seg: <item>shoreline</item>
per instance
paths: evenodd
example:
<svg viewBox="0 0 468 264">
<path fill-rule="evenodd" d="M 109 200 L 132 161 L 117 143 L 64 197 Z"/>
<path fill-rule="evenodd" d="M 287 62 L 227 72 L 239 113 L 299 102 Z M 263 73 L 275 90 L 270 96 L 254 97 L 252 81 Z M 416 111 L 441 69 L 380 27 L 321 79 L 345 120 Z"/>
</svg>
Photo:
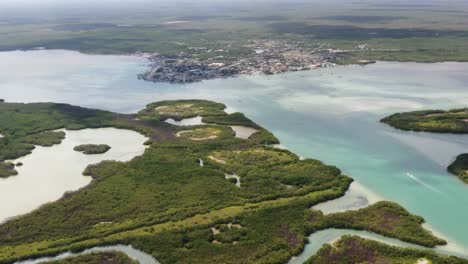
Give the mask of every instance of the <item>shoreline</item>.
<svg viewBox="0 0 468 264">
<path fill-rule="evenodd" d="M 36 145 L 34 150 L 29 154 L 10 161 L 14 163 L 20 162 L 25 164 L 17 169 L 19 174 L 5 179 L 0 179 L 0 190 L 8 189 L 13 190 L 20 188 L 28 190 L 47 186 L 47 192 L 35 191 L 36 195 L 28 199 L 21 195 L 15 198 L 10 195 L 6 195 L 8 199 L 17 200 L 16 204 L 12 207 L 8 207 L 4 208 L 5 211 L 9 209 L 15 215 L 5 215 L 3 219 L 0 219 L 0 225 L 33 212 L 39 209 L 44 205 L 58 201 L 70 194 L 83 189 L 90 185 L 94 179 L 91 175 L 85 175 L 83 174 L 88 166 L 108 160 L 121 161 L 127 161 L 143 154 L 147 147 L 143 144 L 148 138 L 140 133 L 132 130 L 115 128 L 89 128 L 78 130 L 57 129 L 52 131 L 62 131 L 66 132 L 65 139 L 60 143 L 49 147 Z M 82 143 L 96 142 L 95 141 L 105 141 L 115 147 L 110 151 L 99 155 L 87 155 L 74 151 L 73 147 Z M 123 146 L 117 142 L 123 140 L 123 142 L 134 141 L 140 141 L 141 136 L 141 145 L 131 146 L 133 145 Z M 61 155 L 62 159 L 60 165 L 46 166 L 54 160 L 55 154 Z M 69 176 L 67 181 L 62 180 L 64 174 Z M 37 173 L 39 177 L 33 177 Z M 9 192 L 3 191 L 4 195 Z M 25 210 L 18 210 L 23 207 Z M 67 164 L 65 168 L 63 164 Z"/>
<path fill-rule="evenodd" d="M 364 208 L 380 201 L 387 201 L 383 197 L 371 191 L 359 183 L 355 179 L 346 192 L 345 195 L 339 198 L 320 203 L 310 208 L 322 211 L 325 215 L 335 213 L 342 212 L 350 210 L 356 210 Z"/>
<path fill-rule="evenodd" d="M 140 51 L 129 53 L 105 53 L 93 52 L 69 49 L 49 49 L 45 47 L 34 47 L 36 48 L 7 50 L 0 50 L 0 52 L 13 52 L 17 51 L 24 52 L 51 51 L 62 51 L 75 52 L 89 56 L 113 56 L 135 58 L 145 59 L 147 65 L 145 66 L 146 70 L 136 75 L 136 78 L 148 82 L 156 83 L 179 84 L 189 84 L 212 80 L 233 78 L 245 76 L 277 75 L 284 73 L 297 72 L 303 72 L 316 70 L 324 68 L 354 66 L 364 66 L 381 62 L 409 63 L 424 64 L 451 63 L 468 63 L 468 60 L 464 61 L 454 60 L 447 60 L 441 61 L 437 60 L 431 61 L 414 61 L 410 60 L 406 61 L 394 60 L 371 60 L 367 63 L 357 62 L 345 63 L 341 64 L 336 61 L 323 61 L 324 65 L 307 68 L 301 69 L 292 69 L 271 73 L 262 72 L 259 67 L 256 71 L 248 72 L 240 72 L 233 74 L 204 78 L 198 79 L 194 81 L 176 80 L 171 81 L 163 80 L 156 80 L 155 79 L 143 77 L 152 71 L 152 66 L 154 63 L 151 58 L 151 56 L 156 53 L 148 52 L 140 52 Z M 190 54 L 183 58 L 190 58 Z M 336 55 L 340 53 L 332 53 Z"/>
</svg>

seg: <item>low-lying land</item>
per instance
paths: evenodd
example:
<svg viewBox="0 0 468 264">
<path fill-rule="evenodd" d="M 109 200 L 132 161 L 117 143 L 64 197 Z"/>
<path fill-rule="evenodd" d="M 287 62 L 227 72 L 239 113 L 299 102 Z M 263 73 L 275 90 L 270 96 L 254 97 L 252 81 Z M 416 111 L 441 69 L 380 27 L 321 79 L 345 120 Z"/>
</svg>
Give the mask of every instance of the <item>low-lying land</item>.
<svg viewBox="0 0 468 264">
<path fill-rule="evenodd" d="M 463 181 L 468 184 L 468 153 L 464 153 L 466 154 L 460 154 L 452 164 L 448 166 L 448 171 L 457 176 Z"/>
<path fill-rule="evenodd" d="M 76 50 L 88 53 L 111 54 L 139 54 L 148 58 L 152 65 L 146 73 L 139 75 L 145 80 L 183 83 L 215 78 L 255 73 L 272 74 L 286 71 L 303 70 L 338 64 L 366 64 L 378 60 L 431 62 L 450 61 L 468 61 L 468 21 L 467 17 L 468 7 L 464 1 L 452 2 L 450 7 L 441 2 L 421 7 L 410 4 L 403 4 L 396 7 L 391 4 L 377 4 L 369 0 L 339 4 L 323 2 L 318 5 L 312 2 L 290 3 L 286 4 L 282 1 L 271 3 L 244 1 L 232 3 L 228 6 L 221 2 L 198 4 L 195 16 L 192 4 L 164 3 L 151 1 L 142 5 L 123 6 L 117 5 L 74 8 L 70 7 L 49 13 L 56 15 L 35 17 L 33 12 L 23 13 L 23 8 L 1 9 L 0 34 L 5 37 L 0 40 L 0 51 L 39 48 Z M 93 10 L 93 12 L 78 12 L 73 10 Z"/>
<path fill-rule="evenodd" d="M 360 263 L 370 263 L 417 264 L 463 264 L 468 263 L 468 261 L 455 257 L 441 256 L 427 250 L 407 249 L 391 246 L 371 240 L 367 240 L 356 236 L 345 236 L 331 245 L 327 244 L 322 247 L 317 254 L 309 259 L 305 264 L 327 264 L 332 263 L 337 264 Z"/>
<path fill-rule="evenodd" d="M 25 138 L 24 136 L 23 142 L 26 143 L 40 146 L 49 147 L 58 144 L 60 144 L 65 137 L 65 133 L 62 131 L 45 131 L 47 132 L 43 132 L 26 136 Z"/>
<path fill-rule="evenodd" d="M 0 178 L 8 178 L 6 177 L 17 175 L 18 173 L 15 169 L 15 164 L 14 164 L 10 162 L 0 162 Z"/>
<path fill-rule="evenodd" d="M 130 258 L 126 255 L 120 252 L 110 251 L 111 252 L 94 253 L 86 254 L 74 257 L 71 257 L 55 261 L 43 262 L 43 264 L 138 264 L 139 262 L 134 260 Z"/>
<path fill-rule="evenodd" d="M 144 120 L 151 120 L 158 119 L 162 121 L 171 118 L 177 121 L 188 118 L 199 116 L 223 116 L 227 114 L 224 111 L 225 106 L 223 104 L 202 100 L 183 100 L 181 101 L 162 101 L 150 104 L 146 108 L 142 110 L 138 113 L 138 118 Z"/>
<path fill-rule="evenodd" d="M 213 50 L 208 50 L 211 56 L 199 58 L 193 55 L 181 55 L 165 56 L 158 53 L 154 54 L 145 54 L 151 62 L 150 70 L 138 77 L 149 81 L 164 82 L 187 83 L 210 79 L 236 76 L 242 74 L 275 74 L 290 71 L 297 71 L 308 70 L 325 67 L 332 66 L 337 59 L 336 54 L 320 45 L 308 45 L 304 42 L 280 40 L 258 40 L 247 44 L 243 45 L 245 55 L 233 57 L 229 56 L 225 56 L 228 51 L 223 49 Z M 207 48 L 194 48 L 196 52 L 200 49 L 207 52 Z"/>
<path fill-rule="evenodd" d="M 423 219 L 413 215 L 394 203 L 383 202 L 364 209 L 329 215 L 310 209 L 313 205 L 343 196 L 352 181 L 337 168 L 312 159 L 300 160 L 298 156 L 286 150 L 272 148 L 265 145 L 279 141 L 271 133 L 240 114 L 226 114 L 222 104 L 200 100 L 181 100 L 153 103 L 136 115 L 126 115 L 59 104 L 1 104 L 0 119 L 8 120 L 8 126 L 0 126 L 0 132 L 12 140 L 2 143 L 9 149 L 13 149 L 31 135 L 61 128 L 76 129 L 91 127 L 115 127 L 135 130 L 149 137 L 148 146 L 144 154 L 128 162 L 105 161 L 88 167 L 83 174 L 94 177 L 91 184 L 39 209 L 0 225 L 0 263 L 11 263 L 17 260 L 58 254 L 70 250 L 77 252 L 95 245 L 129 244 L 153 256 L 161 263 L 284 263 L 303 250 L 307 236 L 316 231 L 331 228 L 350 228 L 369 231 L 430 247 L 446 243 L 422 227 Z M 205 127 L 224 130 L 211 140 L 192 140 L 176 136 L 181 131 L 200 129 L 205 126 L 184 127 L 172 125 L 163 121 L 169 118 L 178 120 L 195 116 L 222 123 Z M 230 127 L 230 121 L 248 126 L 259 130 L 247 139 L 236 138 Z M 240 187 L 227 180 L 224 174 L 235 174 L 242 178 Z M 6 153 L 19 157 L 27 152 Z M 204 160 L 204 166 L 200 166 L 199 159 Z"/>
<path fill-rule="evenodd" d="M 7 103 L 0 103 L 0 133 L 5 136 L 0 139 L 0 161 L 15 159 L 30 154 L 36 145 L 43 146 L 50 146 L 54 144 L 59 144 L 66 134 L 60 131 L 56 132 L 52 130 L 64 128 L 72 130 L 87 128 L 108 127 L 111 125 L 118 115 L 104 111 L 92 110 L 64 104 L 41 103 L 33 104 Z"/>
<path fill-rule="evenodd" d="M 455 109 L 446 111 L 442 110 L 427 110 L 393 114 L 393 115 L 384 118 L 380 121 L 382 122 L 399 129 L 405 130 L 447 133 L 468 133 L 468 108 L 463 108 L 461 109 Z"/>
<path fill-rule="evenodd" d="M 429 247 L 446 244 L 446 241 L 436 237 L 430 233 L 424 231 L 421 226 L 424 222 L 424 218 L 413 215 L 397 204 L 390 202 L 382 201 L 365 208 L 354 211 L 348 211 L 341 213 L 330 214 L 325 217 L 321 225 L 328 227 L 351 229 L 358 230 L 367 230 L 375 233 L 382 234 L 388 237 L 393 237 L 403 241 Z M 413 235 L 417 233 L 417 238 Z"/>
<path fill-rule="evenodd" d="M 97 154 L 101 154 L 105 153 L 111 149 L 112 148 L 108 145 L 104 144 L 97 144 L 99 145 L 93 144 L 85 144 L 83 145 L 79 145 L 75 147 L 74 148 L 75 151 L 81 152 L 88 155 Z"/>
<path fill-rule="evenodd" d="M 186 139 L 198 141 L 202 140 L 206 140 L 215 139 L 221 136 L 221 134 L 227 130 L 222 128 L 216 127 L 202 127 L 200 128 L 195 128 L 191 130 L 188 130 L 180 131 L 175 135 L 178 137 Z M 232 131 L 227 131 L 227 133 L 232 134 Z"/>
</svg>

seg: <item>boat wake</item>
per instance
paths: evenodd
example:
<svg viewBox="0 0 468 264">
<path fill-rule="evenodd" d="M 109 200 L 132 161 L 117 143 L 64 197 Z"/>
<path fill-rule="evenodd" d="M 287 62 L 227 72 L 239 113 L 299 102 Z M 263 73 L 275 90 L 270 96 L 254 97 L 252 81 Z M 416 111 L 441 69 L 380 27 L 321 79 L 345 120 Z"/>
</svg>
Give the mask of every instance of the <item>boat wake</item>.
<svg viewBox="0 0 468 264">
<path fill-rule="evenodd" d="M 440 190 L 432 186 L 431 185 L 424 182 L 411 173 L 407 172 L 406 175 L 413 180 L 423 186 L 433 191 L 439 193 L 443 193 Z"/>
</svg>

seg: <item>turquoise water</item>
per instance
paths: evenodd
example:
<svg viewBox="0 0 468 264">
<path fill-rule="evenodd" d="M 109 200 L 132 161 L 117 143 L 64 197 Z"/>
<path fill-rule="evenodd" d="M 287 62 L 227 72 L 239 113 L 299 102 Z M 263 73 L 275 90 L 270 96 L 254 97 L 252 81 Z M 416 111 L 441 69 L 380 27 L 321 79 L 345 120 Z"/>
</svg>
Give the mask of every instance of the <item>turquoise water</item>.
<svg viewBox="0 0 468 264">
<path fill-rule="evenodd" d="M 253 76 L 207 81 L 200 83 L 183 85 L 157 84 L 137 80 L 135 75 L 144 71 L 147 63 L 144 59 L 124 56 L 95 56 L 66 51 L 34 51 L 30 52 L 0 52 L 0 97 L 10 101 L 45 101 L 64 102 L 124 112 L 136 111 L 151 101 L 167 99 L 192 98 L 211 99 L 228 104 L 229 111 L 241 111 L 276 134 L 284 145 L 301 156 L 316 158 L 339 167 L 366 188 L 386 199 L 398 202 L 412 212 L 421 215 L 438 234 L 449 240 L 448 250 L 462 254 L 468 252 L 468 186 L 446 172 L 445 167 L 461 152 L 468 152 L 468 136 L 400 132 L 378 122 L 385 115 L 395 112 L 428 108 L 450 108 L 468 105 L 468 63 L 447 63 L 429 64 L 380 62 L 366 67 L 350 66 L 270 76 Z"/>
</svg>

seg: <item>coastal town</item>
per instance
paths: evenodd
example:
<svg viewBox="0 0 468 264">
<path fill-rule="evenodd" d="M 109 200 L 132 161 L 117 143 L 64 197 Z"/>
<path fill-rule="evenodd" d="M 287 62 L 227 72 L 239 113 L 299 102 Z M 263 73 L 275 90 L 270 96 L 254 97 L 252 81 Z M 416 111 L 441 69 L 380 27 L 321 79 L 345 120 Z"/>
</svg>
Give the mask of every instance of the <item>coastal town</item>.
<svg viewBox="0 0 468 264">
<path fill-rule="evenodd" d="M 254 74 L 262 74 L 269 75 L 292 71 L 310 70 L 320 68 L 334 66 L 337 58 L 337 52 L 325 45 L 306 45 L 305 43 L 297 41 L 273 40 L 256 40 L 242 47 L 247 51 L 241 56 L 229 56 L 230 53 L 229 48 L 213 50 L 203 47 L 189 47 L 190 54 L 183 54 L 168 56 L 157 53 L 151 54 L 146 53 L 141 55 L 149 59 L 151 63 L 149 70 L 138 77 L 141 79 L 156 82 L 185 83 L 191 83 L 209 79 L 231 77 L 243 74 L 249 75 Z M 194 56 L 201 53 L 209 56 Z"/>
</svg>

